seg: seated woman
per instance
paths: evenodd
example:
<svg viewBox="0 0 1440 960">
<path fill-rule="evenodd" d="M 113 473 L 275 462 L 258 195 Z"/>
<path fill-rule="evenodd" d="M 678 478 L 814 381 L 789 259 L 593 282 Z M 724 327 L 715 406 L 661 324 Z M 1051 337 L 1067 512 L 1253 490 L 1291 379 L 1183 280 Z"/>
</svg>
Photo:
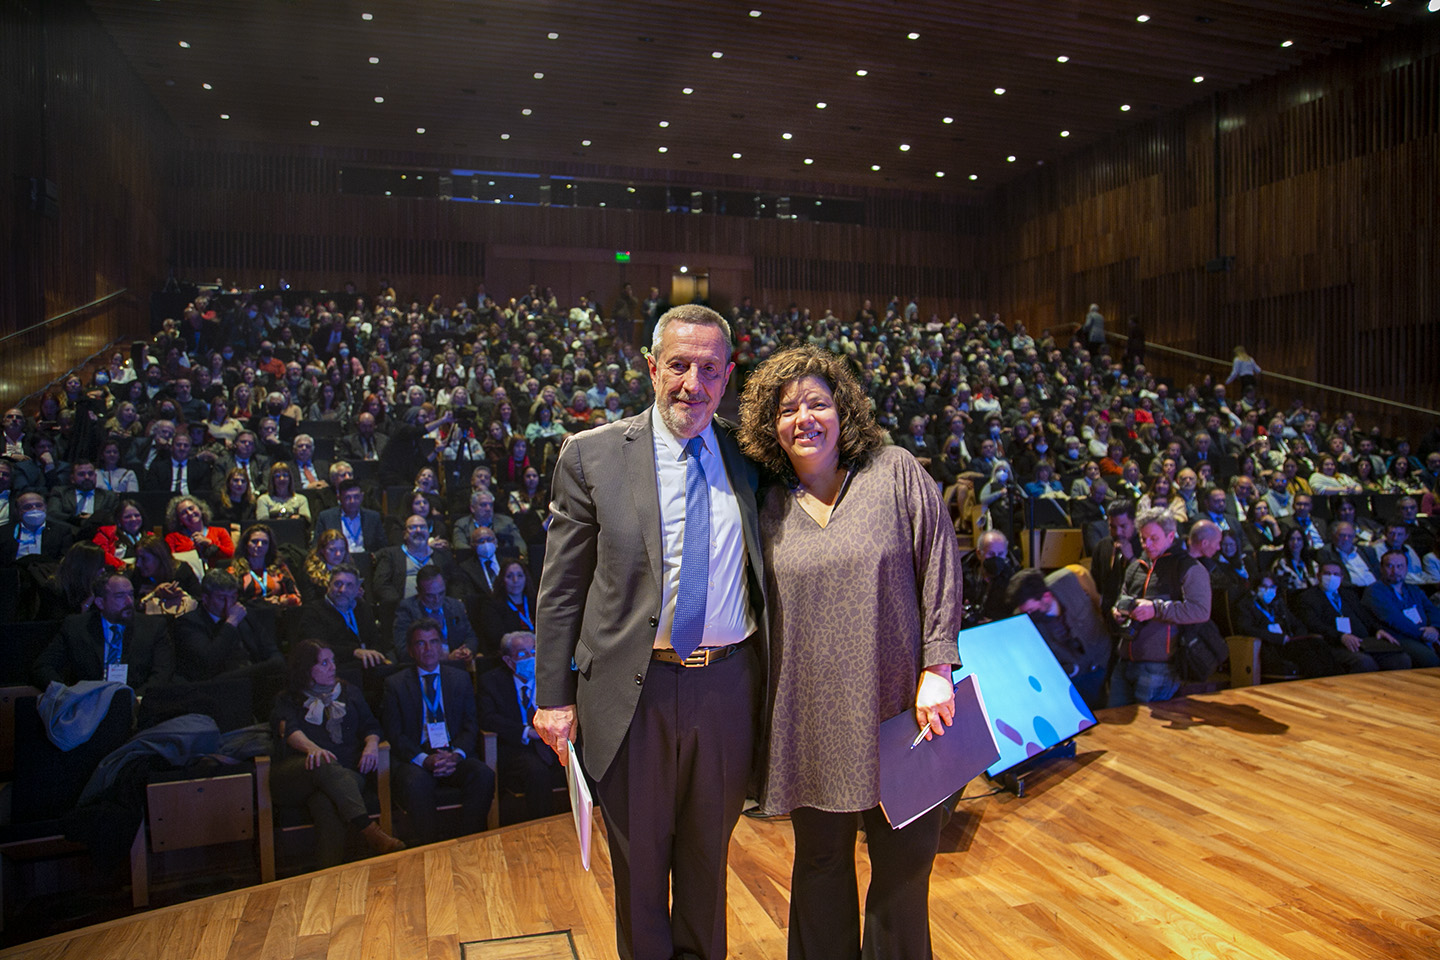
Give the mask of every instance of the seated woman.
<svg viewBox="0 0 1440 960">
<path fill-rule="evenodd" d="M 236 437 L 244 428 L 239 420 L 230 415 L 229 401 L 225 397 L 217 395 L 212 399 L 209 416 L 204 425 L 210 441 L 218 443 L 228 449 L 233 446 Z"/>
<path fill-rule="evenodd" d="M 1140 467 L 1136 461 L 1127 458 L 1121 465 L 1121 473 L 1119 477 L 1111 481 L 1111 488 L 1115 495 L 1127 498 L 1133 501 L 1138 501 L 1146 492 L 1142 482 Z"/>
<path fill-rule="evenodd" d="M 1062 500 L 1069 499 L 1064 491 L 1063 486 L 1055 477 L 1053 464 L 1048 459 L 1039 461 L 1036 466 L 1034 474 L 1034 479 L 1024 485 L 1027 495 L 1037 498 L 1048 498 Z"/>
<path fill-rule="evenodd" d="M 1382 493 L 1406 495 L 1420 498 L 1431 492 L 1422 479 L 1416 475 L 1409 458 L 1397 455 L 1391 462 L 1388 470 L 1381 480 Z"/>
<path fill-rule="evenodd" d="M 1338 471 L 1337 462 L 1334 456 L 1326 454 L 1319 459 L 1319 469 L 1310 475 L 1309 482 L 1313 494 L 1319 496 L 1358 495 L 1363 492 L 1361 486 L 1352 478 Z"/>
<path fill-rule="evenodd" d="M 203 501 L 190 496 L 178 496 L 170 501 L 166 509 L 165 540 L 173 554 L 195 552 L 208 567 L 225 566 L 234 555 L 234 545 L 229 531 L 223 527 L 212 526 L 209 507 Z"/>
<path fill-rule="evenodd" d="M 1256 570 L 1268 570 L 1284 551 L 1284 535 L 1278 521 L 1271 515 L 1268 501 L 1260 498 L 1251 504 L 1248 518 L 1242 525 L 1242 530 L 1257 558 Z"/>
<path fill-rule="evenodd" d="M 307 498 L 293 488 L 293 467 L 286 461 L 277 461 L 270 466 L 266 479 L 267 491 L 256 500 L 255 516 L 258 520 L 298 518 L 304 519 L 308 530 L 311 519 L 311 511 Z"/>
<path fill-rule="evenodd" d="M 82 542 L 73 543 L 61 559 L 54 573 L 41 583 L 37 620 L 60 620 L 71 615 L 88 611 L 94 601 L 92 589 L 96 578 L 108 566 L 104 550 L 94 542 Z"/>
<path fill-rule="evenodd" d="M 308 421 L 342 421 L 345 417 L 345 406 L 338 396 L 335 385 L 327 380 L 321 383 L 317 399 L 309 407 L 304 418 Z"/>
<path fill-rule="evenodd" d="M 1007 504 L 1005 497 L 1011 477 L 1010 464 L 1004 460 L 996 460 L 989 478 L 977 495 L 977 502 L 982 510 L 977 525 L 977 533 L 981 530 L 1008 530 Z"/>
<path fill-rule="evenodd" d="M 439 476 L 434 468 L 427 466 L 417 471 L 413 483 L 412 492 L 423 493 L 434 497 L 438 500 L 443 500 L 443 491 L 441 481 Z"/>
<path fill-rule="evenodd" d="M 486 650 L 499 650 L 500 641 L 506 634 L 517 631 L 534 631 L 535 613 L 535 592 L 531 586 L 528 568 L 522 561 L 512 559 L 504 562 L 500 569 L 500 575 L 496 582 L 490 606 L 491 616 L 485 625 L 481 636 L 482 648 Z"/>
<path fill-rule="evenodd" d="M 119 493 L 130 493 L 139 491 L 138 479 L 134 471 L 121 465 L 120 441 L 108 439 L 101 444 L 99 461 L 97 465 L 97 488 Z"/>
<path fill-rule="evenodd" d="M 507 445 L 507 457 L 495 468 L 494 475 L 496 480 L 507 487 L 517 486 L 522 478 L 525 470 L 532 466 L 528 453 L 528 443 L 524 436 L 513 435 Z"/>
<path fill-rule="evenodd" d="M 1319 581 L 1318 564 L 1302 530 L 1298 527 L 1290 527 L 1285 535 L 1282 551 L 1275 559 L 1270 571 L 1287 593 L 1293 594 L 1317 585 Z"/>
<path fill-rule="evenodd" d="M 116 522 L 112 525 L 101 525 L 92 541 L 103 549 L 106 565 L 122 569 L 134 564 L 138 547 L 144 532 L 144 517 L 138 504 L 134 499 L 122 498 L 115 511 Z"/>
<path fill-rule="evenodd" d="M 348 543 L 343 532 L 337 528 L 322 531 L 306 558 L 299 585 L 300 592 L 303 602 L 310 603 L 323 599 L 329 587 L 330 574 L 336 567 L 349 561 Z"/>
<path fill-rule="evenodd" d="M 545 525 L 548 519 L 549 490 L 542 486 L 539 471 L 533 466 L 526 469 L 519 487 L 511 491 L 508 497 L 509 512 L 526 542 L 536 542 L 544 538 Z"/>
<path fill-rule="evenodd" d="M 211 519 L 218 525 L 243 527 L 254 520 L 256 516 L 256 502 L 247 471 L 240 467 L 235 467 L 228 472 L 218 498 L 218 504 Z"/>
<path fill-rule="evenodd" d="M 127 401 L 122 401 L 115 409 L 115 414 L 104 422 L 103 429 L 110 438 L 124 439 L 128 440 L 140 436 L 143 431 L 143 424 L 134 403 Z"/>
<path fill-rule="evenodd" d="M 279 555 L 271 529 L 266 525 L 258 523 L 249 527 L 241 536 L 236 557 L 231 569 L 240 581 L 239 599 L 244 603 L 263 602 L 281 606 L 299 606 L 302 601 L 296 582 L 288 567 Z"/>
<path fill-rule="evenodd" d="M 276 699 L 270 720 L 276 743 L 270 789 L 278 804 L 307 807 L 317 832 L 317 858 L 322 868 L 342 863 L 348 832 L 358 833 L 374 853 L 388 853 L 404 849 L 404 843 L 388 834 L 370 820 L 363 795 L 364 777 L 378 769 L 381 728 L 358 688 L 338 678 L 333 650 L 319 641 L 307 638 L 293 647 L 287 665 L 287 687 Z"/>
<path fill-rule="evenodd" d="M 1355 460 L 1352 468 L 1355 481 L 1360 487 L 1363 492 L 1368 494 L 1384 492 L 1382 485 L 1382 477 L 1376 475 L 1374 465 L 1370 458 L 1362 456 Z"/>
<path fill-rule="evenodd" d="M 1184 499 L 1175 492 L 1175 484 L 1169 476 L 1161 474 L 1153 478 L 1148 491 L 1140 497 L 1136 507 L 1137 513 L 1152 509 L 1162 509 L 1171 514 L 1179 525 L 1188 522 L 1188 516 Z"/>
<path fill-rule="evenodd" d="M 135 562 L 128 575 L 134 587 L 136 612 L 179 616 L 196 608 L 200 589 L 200 580 L 190 565 L 176 560 L 165 540 L 153 534 L 147 534 L 141 537 L 135 551 Z"/>
</svg>

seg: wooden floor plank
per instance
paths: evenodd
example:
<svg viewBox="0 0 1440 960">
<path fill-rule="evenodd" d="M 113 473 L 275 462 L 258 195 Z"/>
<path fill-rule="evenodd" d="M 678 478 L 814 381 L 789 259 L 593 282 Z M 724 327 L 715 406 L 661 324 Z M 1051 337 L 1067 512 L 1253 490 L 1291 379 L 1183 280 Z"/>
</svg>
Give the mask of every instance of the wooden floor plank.
<svg viewBox="0 0 1440 960">
<path fill-rule="evenodd" d="M 1030 780 L 1026 795 L 981 796 L 988 784 L 977 781 L 943 835 L 932 881 L 931 909 L 935 956 L 943 960 L 982 956 L 999 960 L 1128 960 L 1153 957 L 1297 960 L 1342 956 L 1359 960 L 1435 960 L 1440 950 L 1440 724 L 1440 670 L 1422 670 L 1262 686 L 1165 704 L 1100 713 L 1102 723 L 1080 739 L 1077 759 L 1051 764 Z M 557 817 L 158 910 L 16 948 L 4 955 L 26 960 L 142 956 L 147 960 L 249 960 L 253 957 L 453 959 L 464 941 L 571 930 L 580 958 L 614 959 L 613 884 L 599 823 L 592 872 L 580 869 L 570 817 Z M 776 960 L 784 956 L 793 839 L 788 822 L 742 819 L 735 830 L 730 861 L 730 955 L 737 960 Z M 859 884 L 868 882 L 864 843 L 856 852 Z"/>
</svg>

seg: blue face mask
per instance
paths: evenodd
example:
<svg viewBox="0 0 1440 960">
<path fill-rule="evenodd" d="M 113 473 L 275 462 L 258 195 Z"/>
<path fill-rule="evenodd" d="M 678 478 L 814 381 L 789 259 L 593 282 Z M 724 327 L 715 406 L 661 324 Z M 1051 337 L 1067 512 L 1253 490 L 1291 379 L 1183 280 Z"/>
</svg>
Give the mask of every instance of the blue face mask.
<svg viewBox="0 0 1440 960">
<path fill-rule="evenodd" d="M 1258 590 L 1257 595 L 1262 602 L 1267 605 L 1273 602 L 1276 596 L 1277 591 L 1275 587 L 1268 587 Z"/>
<path fill-rule="evenodd" d="M 533 655 L 517 661 L 514 668 L 515 675 L 523 682 L 528 683 L 532 683 L 535 678 L 535 661 Z"/>
</svg>

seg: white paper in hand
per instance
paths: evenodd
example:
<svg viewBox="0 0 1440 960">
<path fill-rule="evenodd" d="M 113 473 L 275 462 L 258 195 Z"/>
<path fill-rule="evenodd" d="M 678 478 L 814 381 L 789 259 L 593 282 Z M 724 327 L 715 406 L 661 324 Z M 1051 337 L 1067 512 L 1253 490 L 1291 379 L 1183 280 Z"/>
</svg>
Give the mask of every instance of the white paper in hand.
<svg viewBox="0 0 1440 960">
<path fill-rule="evenodd" d="M 578 839 L 583 867 L 588 871 L 590 867 L 590 848 L 591 844 L 593 800 L 581 766 L 578 752 L 572 742 L 567 739 L 568 762 L 566 766 L 567 786 Z"/>
</svg>

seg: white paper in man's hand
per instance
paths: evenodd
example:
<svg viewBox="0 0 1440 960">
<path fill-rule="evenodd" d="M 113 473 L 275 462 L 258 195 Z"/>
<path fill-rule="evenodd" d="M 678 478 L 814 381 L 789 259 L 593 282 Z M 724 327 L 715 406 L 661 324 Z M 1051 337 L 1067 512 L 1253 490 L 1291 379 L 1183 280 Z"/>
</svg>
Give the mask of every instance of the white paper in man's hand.
<svg viewBox="0 0 1440 960">
<path fill-rule="evenodd" d="M 566 766 L 567 786 L 578 839 L 583 867 L 588 871 L 590 867 L 590 848 L 591 844 L 593 800 L 581 766 L 578 752 L 572 742 L 567 739 L 568 762 Z"/>
</svg>

